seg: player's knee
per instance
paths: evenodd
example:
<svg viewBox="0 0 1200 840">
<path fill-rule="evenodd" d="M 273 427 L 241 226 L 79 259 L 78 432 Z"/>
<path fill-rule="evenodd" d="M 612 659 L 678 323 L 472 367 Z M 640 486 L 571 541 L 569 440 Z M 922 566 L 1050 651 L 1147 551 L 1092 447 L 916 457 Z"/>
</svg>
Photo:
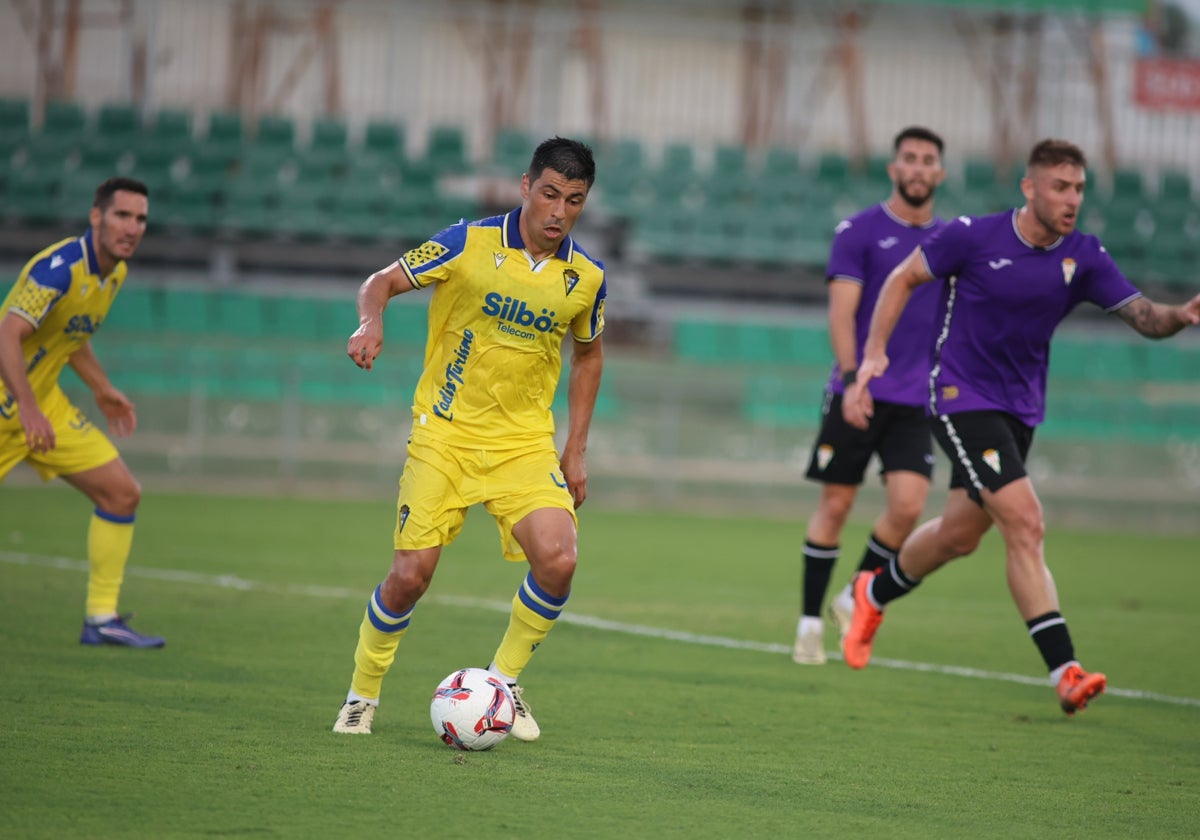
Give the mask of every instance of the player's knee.
<svg viewBox="0 0 1200 840">
<path fill-rule="evenodd" d="M 384 604 L 388 609 L 400 612 L 408 608 L 422 596 L 429 586 L 430 578 L 418 563 L 408 562 L 407 558 L 397 557 L 383 583 L 381 594 Z"/>
<path fill-rule="evenodd" d="M 971 554 L 977 549 L 983 536 L 974 530 L 942 526 L 940 536 L 940 544 L 947 559 L 953 559 Z"/>
<path fill-rule="evenodd" d="M 1043 542 L 1045 533 L 1044 519 L 1039 508 L 1032 508 L 1009 520 L 1006 534 L 1009 540 L 1022 546 L 1031 547 L 1039 545 Z"/>
<path fill-rule="evenodd" d="M 113 482 L 102 489 L 96 501 L 98 507 L 109 513 L 121 516 L 133 516 L 137 510 L 141 497 L 141 487 L 138 481 L 131 476 L 127 474 L 122 480 Z"/>
<path fill-rule="evenodd" d="M 539 552 L 529 558 L 535 580 L 549 593 L 556 596 L 565 595 L 569 590 L 577 564 L 577 551 L 573 545 L 558 545 L 550 549 Z"/>
<path fill-rule="evenodd" d="M 823 493 L 814 514 L 814 518 L 823 530 L 831 530 L 839 533 L 845 525 L 853 505 L 855 494 L 839 493 Z"/>
</svg>

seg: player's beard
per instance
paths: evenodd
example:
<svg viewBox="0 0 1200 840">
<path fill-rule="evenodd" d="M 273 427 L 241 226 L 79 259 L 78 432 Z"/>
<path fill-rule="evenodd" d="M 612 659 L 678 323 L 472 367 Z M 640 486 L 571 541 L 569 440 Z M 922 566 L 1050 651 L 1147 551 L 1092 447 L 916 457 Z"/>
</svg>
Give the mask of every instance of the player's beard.
<svg viewBox="0 0 1200 840">
<path fill-rule="evenodd" d="M 902 200 L 911 207 L 919 209 L 929 204 L 933 200 L 936 189 L 936 185 L 929 185 L 926 195 L 922 198 L 912 195 L 908 190 L 905 182 L 897 182 L 896 187 L 897 193 Z"/>
</svg>

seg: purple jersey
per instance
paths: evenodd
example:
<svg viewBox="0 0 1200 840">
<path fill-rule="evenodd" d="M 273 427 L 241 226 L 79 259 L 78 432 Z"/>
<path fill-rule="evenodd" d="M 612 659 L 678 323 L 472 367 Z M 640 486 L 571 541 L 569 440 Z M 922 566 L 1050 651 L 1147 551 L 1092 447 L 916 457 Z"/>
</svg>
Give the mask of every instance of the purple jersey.
<svg viewBox="0 0 1200 840">
<path fill-rule="evenodd" d="M 1045 248 L 1034 246 L 1021 237 L 1016 226 L 1017 210 L 980 217 L 959 217 L 921 245 L 926 265 L 933 276 L 952 278 L 942 285 L 938 322 L 941 326 L 928 393 L 930 411 L 935 415 L 977 410 L 1000 410 L 1010 414 L 1029 427 L 1043 422 L 1050 339 L 1056 328 L 1079 303 L 1087 300 L 1110 312 L 1142 295 L 1122 274 L 1096 237 L 1075 231 Z"/>
<path fill-rule="evenodd" d="M 882 203 L 871 207 L 841 222 L 836 228 L 826 275 L 828 280 L 841 279 L 858 283 L 863 288 L 856 315 L 856 355 L 861 360 L 873 310 L 881 289 L 890 272 L 933 232 L 945 226 L 946 221 L 935 218 L 923 226 L 913 226 L 901 220 Z M 871 382 L 870 390 L 874 399 L 917 407 L 928 402 L 929 375 L 934 334 L 934 320 L 938 290 L 927 285 L 917 288 L 904 310 L 888 345 L 889 367 L 882 377 Z M 841 373 L 835 363 L 828 387 L 835 393 L 843 393 Z"/>
</svg>

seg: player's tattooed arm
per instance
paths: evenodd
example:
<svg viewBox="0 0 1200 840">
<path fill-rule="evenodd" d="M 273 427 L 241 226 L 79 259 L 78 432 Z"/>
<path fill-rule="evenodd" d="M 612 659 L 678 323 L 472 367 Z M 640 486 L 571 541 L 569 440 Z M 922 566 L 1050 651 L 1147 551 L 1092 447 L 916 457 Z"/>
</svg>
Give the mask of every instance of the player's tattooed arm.
<svg viewBox="0 0 1200 840">
<path fill-rule="evenodd" d="M 1200 294 L 1183 305 L 1169 305 L 1156 302 L 1144 297 L 1136 298 L 1117 310 L 1116 314 L 1133 329 L 1145 336 L 1152 338 L 1163 338 L 1173 335 L 1186 327 L 1200 322 Z"/>
</svg>

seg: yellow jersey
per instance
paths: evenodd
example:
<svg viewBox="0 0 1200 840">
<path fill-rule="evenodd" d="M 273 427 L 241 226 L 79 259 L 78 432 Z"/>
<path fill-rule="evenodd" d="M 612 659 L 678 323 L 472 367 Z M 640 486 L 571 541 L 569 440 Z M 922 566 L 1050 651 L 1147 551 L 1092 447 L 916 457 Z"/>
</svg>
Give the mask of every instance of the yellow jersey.
<svg viewBox="0 0 1200 840">
<path fill-rule="evenodd" d="M 26 264 L 0 308 L 0 318 L 11 312 L 33 324 L 36 329 L 22 344 L 27 375 L 40 406 L 56 391 L 61 370 L 71 355 L 88 341 L 104 320 L 126 277 L 127 267 L 124 261 L 119 262 L 107 277 L 101 278 L 90 230 L 81 237 L 62 240 L 41 251 Z M 17 417 L 15 400 L 0 381 L 0 423 Z"/>
<path fill-rule="evenodd" d="M 568 330 L 577 341 L 592 342 L 603 332 L 606 289 L 603 263 L 588 256 L 568 235 L 553 256 L 535 262 L 525 249 L 518 227 L 520 208 L 503 215 L 453 225 L 407 253 L 398 261 L 416 289 L 432 285 L 423 371 L 415 390 L 413 439 L 481 449 L 515 449 L 555 434 L 551 405 L 562 371 L 562 346 Z"/>
</svg>

